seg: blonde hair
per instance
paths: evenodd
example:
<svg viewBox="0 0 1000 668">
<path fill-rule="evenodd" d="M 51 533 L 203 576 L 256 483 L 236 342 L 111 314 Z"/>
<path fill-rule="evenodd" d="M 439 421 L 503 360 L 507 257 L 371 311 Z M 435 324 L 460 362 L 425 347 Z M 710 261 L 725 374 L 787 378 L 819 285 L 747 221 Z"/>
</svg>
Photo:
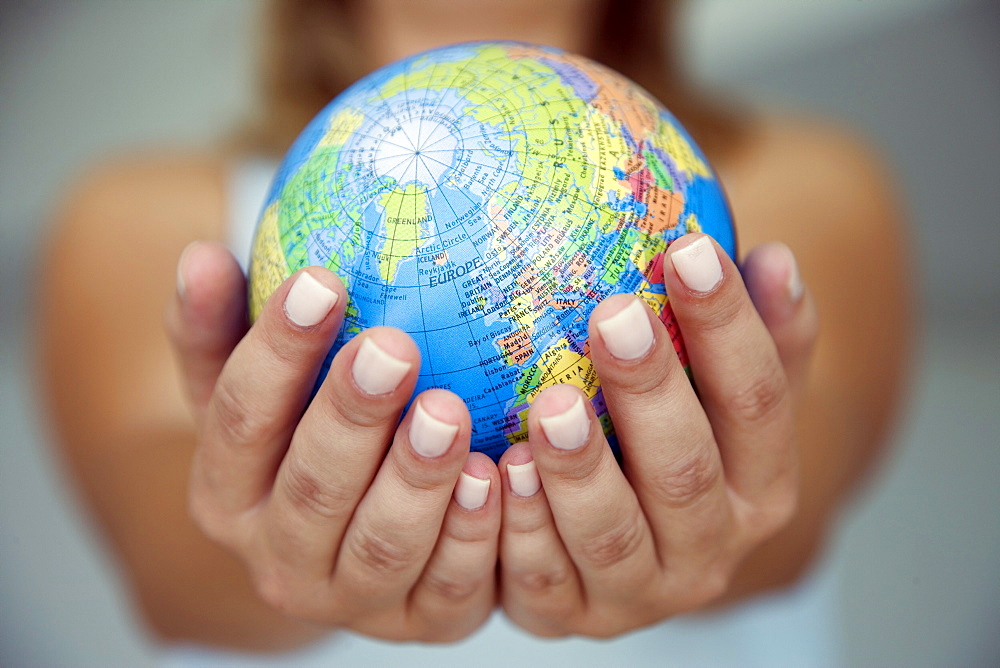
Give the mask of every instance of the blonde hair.
<svg viewBox="0 0 1000 668">
<path fill-rule="evenodd" d="M 357 36 L 356 0 L 272 0 L 266 16 L 262 74 L 262 114 L 244 136 L 242 143 L 254 150 L 280 155 L 313 116 L 349 85 L 366 74 L 364 48 Z M 672 0 L 604 0 L 598 31 L 585 55 L 631 78 L 667 106 L 688 128 L 702 147 L 710 153 L 732 142 L 735 126 L 731 116 L 708 104 L 694 91 L 677 66 L 678 56 L 667 36 L 672 33 L 675 21 Z"/>
</svg>

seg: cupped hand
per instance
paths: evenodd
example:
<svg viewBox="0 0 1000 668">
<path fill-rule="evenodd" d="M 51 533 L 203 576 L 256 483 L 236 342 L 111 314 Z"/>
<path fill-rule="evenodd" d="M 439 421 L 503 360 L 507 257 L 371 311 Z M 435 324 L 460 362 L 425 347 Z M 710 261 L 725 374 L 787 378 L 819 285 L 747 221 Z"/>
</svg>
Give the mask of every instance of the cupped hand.
<svg viewBox="0 0 1000 668">
<path fill-rule="evenodd" d="M 319 369 L 340 327 L 347 294 L 334 274 L 317 266 L 298 271 L 276 290 L 251 328 L 246 325 L 245 280 L 231 255 L 218 244 L 195 243 L 184 252 L 178 268 L 179 296 L 168 312 L 167 323 L 196 416 L 197 445 L 192 468 L 189 499 L 193 518 L 208 536 L 241 557 L 261 598 L 291 617 L 389 639 L 443 641 L 459 639 L 479 627 L 495 605 L 495 568 L 500 518 L 499 471 L 485 455 L 469 453 L 470 419 L 462 400 L 450 393 L 436 389 L 421 394 L 400 422 L 420 368 L 419 350 L 409 337 L 399 330 L 379 326 L 358 335 L 339 351 L 314 399 L 309 400 Z"/>
<path fill-rule="evenodd" d="M 746 285 L 735 265 L 709 236 L 692 233 L 672 243 L 663 271 L 671 304 L 684 337 L 694 384 L 679 362 L 665 326 L 641 300 L 627 294 L 608 299 L 594 310 L 590 323 L 590 349 L 622 450 L 622 467 L 617 464 L 589 402 L 577 388 L 564 385 L 548 389 L 537 397 L 529 416 L 529 442 L 512 447 L 500 461 L 504 491 L 501 537 L 501 596 L 506 613 L 520 626 L 539 635 L 613 636 L 710 603 L 724 593 L 743 557 L 786 524 L 796 510 L 798 484 L 794 416 L 798 396 L 803 390 L 816 330 L 815 309 L 802 287 L 790 250 L 777 244 L 760 247 L 746 259 Z"/>
</svg>

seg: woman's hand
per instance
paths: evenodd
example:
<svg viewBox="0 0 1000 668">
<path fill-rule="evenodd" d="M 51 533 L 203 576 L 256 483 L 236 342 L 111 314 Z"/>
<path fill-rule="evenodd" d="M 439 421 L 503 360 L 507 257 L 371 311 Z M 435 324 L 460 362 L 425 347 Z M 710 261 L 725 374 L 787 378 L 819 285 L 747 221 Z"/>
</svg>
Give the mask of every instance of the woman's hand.
<svg viewBox="0 0 1000 668">
<path fill-rule="evenodd" d="M 399 418 L 412 393 L 420 367 L 419 351 L 408 335 L 390 328 L 373 328 L 354 338 L 335 356 L 328 375 L 311 403 L 309 397 L 322 362 L 340 327 L 346 295 L 342 283 L 330 272 L 316 266 L 297 272 L 279 287 L 249 331 L 245 323 L 245 282 L 232 256 L 217 244 L 195 243 L 184 252 L 178 268 L 179 292 L 166 320 L 198 422 L 198 442 L 191 475 L 189 500 L 193 517 L 207 535 L 242 558 L 261 598 L 291 617 L 388 639 L 457 640 L 479 627 L 495 605 L 495 568 L 500 518 L 499 472 L 486 455 L 469 454 L 470 418 L 461 399 L 438 389 L 421 394 L 401 423 Z"/>
<path fill-rule="evenodd" d="M 794 417 L 798 394 L 802 392 L 816 331 L 816 316 L 810 297 L 803 291 L 791 253 L 781 245 L 761 246 L 746 262 L 747 288 L 736 266 L 708 236 L 688 235 L 670 245 L 664 274 L 671 305 L 682 330 L 694 378 L 694 387 L 679 363 L 664 325 L 638 298 L 622 295 L 607 300 L 595 309 L 590 322 L 590 348 L 621 446 L 623 467 L 617 465 L 591 407 L 577 388 L 564 385 L 545 390 L 534 403 L 529 418 L 529 443 L 511 447 L 500 461 L 504 487 L 501 540 L 502 600 L 507 614 L 527 631 L 546 636 L 574 634 L 603 637 L 616 635 L 707 604 L 724 593 L 741 559 L 789 521 L 795 511 L 798 486 Z"/>
</svg>

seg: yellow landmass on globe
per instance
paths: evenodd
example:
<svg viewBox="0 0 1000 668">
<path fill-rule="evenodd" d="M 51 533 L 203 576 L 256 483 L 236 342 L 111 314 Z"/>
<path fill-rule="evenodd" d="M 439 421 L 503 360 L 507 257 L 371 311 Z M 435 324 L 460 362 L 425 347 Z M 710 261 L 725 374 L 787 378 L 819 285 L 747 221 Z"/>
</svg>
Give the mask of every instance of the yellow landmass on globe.
<svg viewBox="0 0 1000 668">
<path fill-rule="evenodd" d="M 526 396 L 529 403 L 533 401 L 542 390 L 557 384 L 569 384 L 580 388 L 588 398 L 593 398 L 599 390 L 600 382 L 592 362 L 589 358 L 568 348 L 569 343 L 564 337 L 541 355 L 536 365 L 540 370 L 536 386 L 528 392 Z"/>
<path fill-rule="evenodd" d="M 330 121 L 329 128 L 323 137 L 318 143 L 318 147 L 338 147 L 344 145 L 345 143 L 361 125 L 364 119 L 362 114 L 352 109 L 348 108 L 335 115 Z"/>
<path fill-rule="evenodd" d="M 631 152 L 624 138 L 619 134 L 612 134 L 607 131 L 608 117 L 600 111 L 592 107 L 588 107 L 586 116 L 581 122 L 581 134 L 584 140 L 580 142 L 580 148 L 586 162 L 594 167 L 592 181 L 588 185 L 590 191 L 608 199 L 612 192 L 620 199 L 632 194 L 631 186 L 619 180 L 613 168 L 625 168 L 628 158 Z M 598 224 L 602 232 L 612 231 L 618 223 L 619 214 L 602 205 L 597 211 L 601 217 Z M 616 159 L 608 159 L 612 155 Z"/>
<path fill-rule="evenodd" d="M 412 256 L 418 247 L 426 243 L 429 237 L 426 231 L 430 223 L 430 216 L 426 185 L 410 184 L 403 189 L 395 188 L 385 193 L 379 201 L 384 213 L 385 243 L 378 255 L 379 276 L 385 281 L 390 283 L 394 281 L 401 261 Z"/>
<path fill-rule="evenodd" d="M 655 315 L 659 316 L 668 299 L 666 294 L 652 290 L 649 282 L 645 280 L 636 288 L 636 295 L 647 303 Z"/>
<path fill-rule="evenodd" d="M 695 213 L 690 213 L 685 220 L 685 225 L 686 233 L 692 233 L 701 232 L 702 228 L 700 223 Z"/>
<path fill-rule="evenodd" d="M 262 216 L 254 242 L 249 280 L 250 288 L 249 307 L 251 320 L 256 320 L 268 298 L 276 290 L 289 274 L 289 268 L 281 247 L 278 223 L 278 201 L 267 207 Z"/>
<path fill-rule="evenodd" d="M 653 142 L 664 147 L 666 151 L 674 160 L 678 168 L 686 172 L 706 177 L 711 177 L 711 172 L 706 162 L 699 157 L 690 143 L 681 133 L 674 124 L 661 119 L 657 131 L 657 139 Z"/>
<path fill-rule="evenodd" d="M 600 382 L 593 364 L 589 358 L 572 350 L 568 349 L 569 341 L 563 337 L 553 346 L 543 352 L 535 364 L 524 369 L 515 387 L 518 394 L 518 403 L 526 402 L 530 405 L 544 389 L 559 384 L 570 384 L 580 388 L 588 399 L 594 399 L 600 388 Z M 521 428 L 517 431 L 506 434 L 508 441 L 512 443 L 527 439 L 527 407 L 519 413 Z"/>
</svg>

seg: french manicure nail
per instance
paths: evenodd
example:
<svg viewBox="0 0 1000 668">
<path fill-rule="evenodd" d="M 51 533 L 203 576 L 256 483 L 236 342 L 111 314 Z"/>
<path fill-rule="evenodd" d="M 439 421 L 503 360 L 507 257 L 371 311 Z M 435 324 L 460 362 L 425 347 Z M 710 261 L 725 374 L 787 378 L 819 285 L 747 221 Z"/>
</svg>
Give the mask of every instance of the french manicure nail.
<svg viewBox="0 0 1000 668">
<path fill-rule="evenodd" d="M 369 395 L 379 395 L 391 392 L 397 388 L 411 367 L 411 363 L 395 358 L 386 352 L 373 341 L 371 337 L 366 337 L 361 344 L 355 357 L 352 367 L 352 375 L 359 388 Z"/>
<path fill-rule="evenodd" d="M 338 299 L 338 294 L 324 286 L 307 272 L 302 272 L 292 285 L 286 297 L 284 305 L 286 314 L 292 322 L 302 327 L 309 327 L 317 324 L 323 320 L 332 309 Z"/>
<path fill-rule="evenodd" d="M 513 493 L 520 497 L 530 497 L 537 493 L 541 487 L 541 483 L 535 462 L 533 460 L 523 464 L 517 465 L 511 464 L 507 464 L 507 471 L 509 483 Z"/>
<path fill-rule="evenodd" d="M 186 282 L 185 278 L 186 270 L 186 264 L 190 250 L 199 242 L 195 241 L 188 244 L 182 252 L 178 260 L 176 276 L 177 291 L 180 298 L 184 299 L 186 295 Z"/>
<path fill-rule="evenodd" d="M 802 297 L 804 293 L 804 285 L 794 255 L 791 250 L 786 247 L 789 265 L 789 273 L 787 281 L 787 290 L 790 301 L 794 303 L 799 301 Z"/>
<path fill-rule="evenodd" d="M 468 510 L 475 510 L 484 506 L 487 500 L 491 482 L 490 479 L 479 479 L 464 472 L 461 472 L 454 494 L 456 501 L 460 506 Z"/>
<path fill-rule="evenodd" d="M 672 264 L 683 282 L 690 290 L 697 292 L 708 292 L 717 286 L 722 279 L 722 267 L 715 250 L 708 237 L 700 237 L 695 241 L 683 248 L 670 254 Z"/>
<path fill-rule="evenodd" d="M 439 456 L 445 453 L 453 441 L 458 431 L 458 425 L 450 424 L 433 417 L 418 402 L 414 409 L 414 415 L 409 428 L 409 439 L 412 447 L 420 455 L 431 458 Z"/>
<path fill-rule="evenodd" d="M 577 396 L 576 400 L 572 406 L 561 414 L 540 418 L 540 423 L 546 437 L 554 447 L 564 450 L 574 450 L 583 446 L 586 442 L 590 429 L 588 417 L 581 398 Z"/>
<path fill-rule="evenodd" d="M 632 303 L 614 315 L 600 322 L 596 325 L 606 346 L 611 354 L 618 359 L 629 361 L 638 359 L 645 355 L 652 347 L 654 342 L 654 335 L 644 308 L 638 299 L 634 299 Z"/>
</svg>

